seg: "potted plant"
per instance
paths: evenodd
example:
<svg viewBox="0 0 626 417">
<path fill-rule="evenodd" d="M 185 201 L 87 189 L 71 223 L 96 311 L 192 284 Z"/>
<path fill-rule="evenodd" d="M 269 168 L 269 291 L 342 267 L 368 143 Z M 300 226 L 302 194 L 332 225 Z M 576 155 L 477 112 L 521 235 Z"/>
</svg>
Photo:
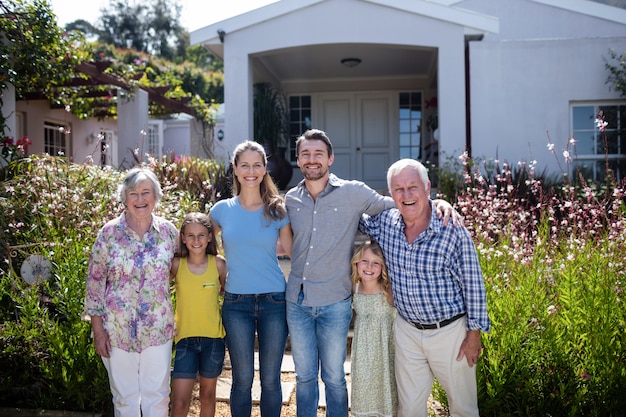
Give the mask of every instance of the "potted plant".
<svg viewBox="0 0 626 417">
<path fill-rule="evenodd" d="M 289 117 L 287 101 L 280 91 L 269 83 L 259 83 L 254 85 L 253 105 L 254 139 L 264 146 L 268 159 L 268 171 L 280 189 L 285 189 L 292 177 L 293 169 L 290 162 L 285 159 L 284 154 L 286 147 L 289 130 Z"/>
</svg>

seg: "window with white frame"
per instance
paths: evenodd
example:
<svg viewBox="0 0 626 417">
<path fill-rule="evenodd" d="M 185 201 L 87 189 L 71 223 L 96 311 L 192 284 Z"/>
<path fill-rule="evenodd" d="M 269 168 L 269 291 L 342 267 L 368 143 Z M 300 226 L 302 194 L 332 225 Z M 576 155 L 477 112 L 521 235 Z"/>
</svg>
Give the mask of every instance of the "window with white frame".
<svg viewBox="0 0 626 417">
<path fill-rule="evenodd" d="M 156 158 L 160 158 L 162 156 L 163 142 L 163 122 L 159 120 L 151 120 L 148 124 L 144 144 L 144 152 Z"/>
<path fill-rule="evenodd" d="M 295 146 L 295 142 L 299 136 L 312 127 L 312 103 L 310 95 L 302 95 L 298 96 L 294 95 L 289 97 L 290 130 L 289 133 L 289 154 L 287 159 L 292 162 L 296 162 L 297 158 Z"/>
<path fill-rule="evenodd" d="M 400 158 L 422 159 L 422 96 L 421 92 L 414 92 L 401 92 L 399 95 L 399 154 Z M 434 150 L 435 146 L 426 150 L 427 154 Z"/>
<path fill-rule="evenodd" d="M 607 175 L 614 175 L 617 180 L 626 177 L 626 105 L 618 103 L 588 103 L 572 105 L 571 111 L 572 131 L 575 142 L 575 147 L 573 155 L 573 167 L 575 176 L 581 173 L 586 180 L 603 181 Z"/>
<path fill-rule="evenodd" d="M 118 158 L 117 155 L 117 138 L 112 130 L 108 129 L 102 129 L 99 134 L 100 154 L 100 166 L 116 166 Z"/>
<path fill-rule="evenodd" d="M 71 129 L 62 124 L 45 120 L 44 125 L 44 152 L 51 156 L 66 156 L 71 155 Z"/>
</svg>

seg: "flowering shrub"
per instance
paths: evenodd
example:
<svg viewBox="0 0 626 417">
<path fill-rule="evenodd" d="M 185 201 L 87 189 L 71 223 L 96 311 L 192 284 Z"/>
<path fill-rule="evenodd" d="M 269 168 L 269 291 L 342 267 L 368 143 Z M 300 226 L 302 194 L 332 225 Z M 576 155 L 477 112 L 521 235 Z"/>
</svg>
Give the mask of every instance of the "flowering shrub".
<svg viewBox="0 0 626 417">
<path fill-rule="evenodd" d="M 621 415 L 626 405 L 622 390 L 626 383 L 626 311 L 623 302 L 626 280 L 626 181 L 608 178 L 600 185 L 578 178 L 551 182 L 535 174 L 536 162 L 518 164 L 515 171 L 507 164 L 476 162 L 462 154 L 463 185 L 457 195 L 456 208 L 465 218 L 465 223 L 475 240 L 486 284 L 492 332 L 483 335 L 484 353 L 478 368 L 480 410 L 482 416 L 596 416 Z M 563 153 L 565 164 L 569 164 L 575 151 L 575 141 L 572 137 Z M 445 393 L 437 388 L 436 396 L 445 403 Z"/>
<path fill-rule="evenodd" d="M 14 161 L 27 155 L 29 145 L 32 143 L 29 138 L 25 136 L 20 139 L 16 141 L 11 137 L 6 136 L 6 137 L 0 139 L 0 154 L 2 158 L 2 163 L 0 163 L 0 166 L 4 166 Z"/>
<path fill-rule="evenodd" d="M 34 156 L 20 159 L 9 167 L 10 179 L 0 183 L 0 251 L 3 261 L 0 266 L 0 403 L 4 406 L 55 409 L 103 411 L 111 404 L 106 373 L 93 348 L 89 325 L 81 320 L 83 305 L 88 256 L 98 231 L 106 221 L 120 214 L 123 207 L 116 199 L 117 187 L 125 173 L 89 165 L 69 164 L 65 158 Z M 156 211 L 178 225 L 186 212 L 198 210 L 198 202 L 188 191 L 169 184 L 162 184 L 164 195 Z M 38 285 L 29 286 L 19 276 L 19 267 L 26 256 L 33 253 L 42 255 L 51 260 L 53 272 L 49 280 Z"/>
</svg>

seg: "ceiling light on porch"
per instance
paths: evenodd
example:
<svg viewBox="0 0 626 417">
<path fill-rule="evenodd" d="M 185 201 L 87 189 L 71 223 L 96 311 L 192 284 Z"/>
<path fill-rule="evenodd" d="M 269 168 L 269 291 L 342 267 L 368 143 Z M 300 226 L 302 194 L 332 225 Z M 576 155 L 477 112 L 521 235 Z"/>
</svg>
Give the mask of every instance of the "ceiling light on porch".
<svg viewBox="0 0 626 417">
<path fill-rule="evenodd" d="M 345 66 L 351 68 L 352 68 L 360 64 L 363 61 L 359 58 L 355 58 L 351 57 L 353 58 L 345 58 L 341 60 L 341 63 Z"/>
</svg>

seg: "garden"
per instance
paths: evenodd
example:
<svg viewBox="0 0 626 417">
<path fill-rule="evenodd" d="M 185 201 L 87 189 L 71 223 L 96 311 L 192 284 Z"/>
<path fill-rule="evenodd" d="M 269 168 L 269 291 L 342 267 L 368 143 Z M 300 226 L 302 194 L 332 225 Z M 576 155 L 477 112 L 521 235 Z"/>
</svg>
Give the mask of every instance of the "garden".
<svg viewBox="0 0 626 417">
<path fill-rule="evenodd" d="M 551 178 L 535 173 L 536 162 L 511 165 L 493 160 L 476 160 L 463 155 L 437 170 L 441 190 L 461 214 L 476 243 L 485 279 L 492 330 L 483 336 L 484 354 L 478 365 L 479 404 L 482 416 L 621 416 L 626 408 L 626 310 L 623 303 L 626 273 L 626 183 L 609 175 L 602 184 L 588 182 L 579 176 Z M 1 228 L 0 327 L 0 400 L 2 406 L 111 413 L 107 375 L 93 348 L 89 324 L 83 320 L 83 304 L 88 257 L 99 227 L 122 210 L 114 195 L 124 172 L 92 165 L 69 163 L 66 158 L 23 154 L 23 146 L 4 141 L 1 146 L 7 165 L 2 169 L 0 191 Z M 213 203 L 229 192 L 224 166 L 208 160 L 170 156 L 158 160 L 146 155 L 143 159 L 159 176 L 165 194 L 157 212 L 178 225 L 186 211 L 208 211 Z M 30 270 L 31 280 L 25 282 L 20 266 L 34 254 L 48 261 L 45 268 Z M 435 389 L 434 398 L 445 404 L 445 392 Z"/>
</svg>

